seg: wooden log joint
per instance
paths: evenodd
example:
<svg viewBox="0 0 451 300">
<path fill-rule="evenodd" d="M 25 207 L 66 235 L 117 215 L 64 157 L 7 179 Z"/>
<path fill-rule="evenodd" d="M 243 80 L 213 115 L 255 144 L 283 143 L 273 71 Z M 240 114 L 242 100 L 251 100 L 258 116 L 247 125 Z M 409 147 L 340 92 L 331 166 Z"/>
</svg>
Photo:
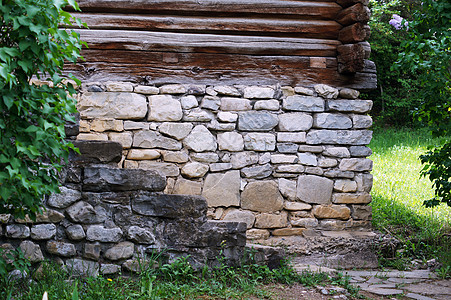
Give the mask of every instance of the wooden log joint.
<svg viewBox="0 0 451 300">
<path fill-rule="evenodd" d="M 365 66 L 365 60 L 366 52 L 364 46 L 361 44 L 346 44 L 337 47 L 338 55 L 337 62 L 338 60 L 338 69 L 339 73 L 344 74 L 354 73 L 359 72 L 363 70 Z"/>
<path fill-rule="evenodd" d="M 336 20 L 339 23 L 344 26 L 347 26 L 358 22 L 362 23 L 366 23 L 369 21 L 370 17 L 370 11 L 368 7 L 360 3 L 358 3 L 346 9 L 344 9 L 338 13 Z"/>
<path fill-rule="evenodd" d="M 340 30 L 338 38 L 341 42 L 345 44 L 352 43 L 362 42 L 368 39 L 370 35 L 370 27 L 361 23 L 355 23 L 355 24 L 345 27 L 341 30 Z"/>
<path fill-rule="evenodd" d="M 350 7 L 351 6 L 357 3 L 360 3 L 364 5 L 364 6 L 368 6 L 369 2 L 369 0 L 336 0 L 337 4 L 338 4 L 344 8 Z"/>
</svg>

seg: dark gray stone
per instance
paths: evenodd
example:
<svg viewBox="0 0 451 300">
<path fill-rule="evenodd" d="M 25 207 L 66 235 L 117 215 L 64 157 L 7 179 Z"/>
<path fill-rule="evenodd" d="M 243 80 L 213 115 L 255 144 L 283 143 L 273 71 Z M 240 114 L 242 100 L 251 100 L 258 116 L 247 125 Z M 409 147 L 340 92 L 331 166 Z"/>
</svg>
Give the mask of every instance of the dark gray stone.
<svg viewBox="0 0 451 300">
<path fill-rule="evenodd" d="M 128 239 L 137 243 L 142 244 L 154 244 L 155 242 L 155 238 L 153 234 L 149 231 L 143 228 L 136 226 L 130 226 L 128 230 L 127 235 Z"/>
<path fill-rule="evenodd" d="M 131 258 L 133 256 L 134 250 L 134 244 L 130 242 L 122 242 L 112 247 L 107 250 L 104 256 L 108 259 L 114 261 Z"/>
<path fill-rule="evenodd" d="M 54 194 L 50 195 L 49 200 L 48 198 L 47 204 L 52 207 L 59 208 L 65 208 L 78 201 L 81 199 L 81 195 L 80 191 L 72 189 L 62 186 L 60 189 L 61 193 L 57 194 Z"/>
<path fill-rule="evenodd" d="M 365 146 L 351 146 L 349 149 L 351 156 L 356 157 L 367 157 L 371 155 L 372 155 L 372 150 L 369 148 Z"/>
<path fill-rule="evenodd" d="M 119 228 L 107 228 L 101 225 L 93 225 L 88 227 L 86 234 L 88 242 L 89 241 L 110 242 L 118 242 L 122 237 L 123 231 Z"/>
<path fill-rule="evenodd" d="M 117 163 L 122 159 L 122 145 L 119 143 L 111 141 L 90 141 L 85 140 L 81 141 L 73 141 L 74 146 L 80 150 L 80 154 L 71 153 L 70 160 L 75 163 L 79 164 L 96 163 L 108 163 L 112 162 Z"/>
<path fill-rule="evenodd" d="M 60 241 L 48 241 L 47 244 L 47 251 L 51 254 L 52 254 L 65 257 L 70 257 L 75 255 L 76 254 L 76 250 L 74 245 L 69 243 L 67 243 Z"/>
<path fill-rule="evenodd" d="M 66 261 L 66 267 L 68 271 L 69 272 L 74 275 L 83 276 L 91 276 L 96 277 L 99 273 L 99 266 L 98 262 L 91 261 L 79 259 L 75 258 L 76 259 L 70 259 Z"/>
<path fill-rule="evenodd" d="M 86 236 L 82 226 L 78 224 L 77 225 L 73 225 L 66 228 L 66 233 L 69 239 L 74 240 L 80 240 L 85 238 Z"/>
<path fill-rule="evenodd" d="M 31 238 L 35 240 L 45 240 L 53 238 L 56 234 L 56 226 L 53 224 L 36 224 L 38 225 L 33 225 L 31 229 Z"/>
<path fill-rule="evenodd" d="M 84 169 L 84 176 L 83 187 L 85 191 L 91 191 L 95 192 L 100 191 L 104 192 L 107 191 L 132 191 L 136 190 L 157 191 L 163 191 L 166 184 L 165 178 L 158 173 L 152 170 L 132 169 L 104 168 L 104 167 L 89 167 Z"/>
<path fill-rule="evenodd" d="M 272 129 L 277 126 L 278 122 L 277 115 L 266 112 L 248 111 L 250 112 L 244 112 L 239 114 L 238 125 L 238 129 L 244 131 L 268 131 Z"/>
<path fill-rule="evenodd" d="M 98 260 L 100 256 L 101 248 L 100 244 L 96 244 L 85 244 L 84 249 L 84 257 L 89 259 Z"/>
<path fill-rule="evenodd" d="M 277 143 L 277 150 L 281 153 L 297 153 L 298 151 L 298 145 L 293 143 Z"/>
<path fill-rule="evenodd" d="M 70 219 L 74 222 L 80 223 L 89 224 L 101 223 L 105 221 L 107 217 L 106 212 L 104 208 L 100 206 L 93 207 L 89 204 L 83 201 L 80 201 L 69 207 L 66 211 Z"/>
<path fill-rule="evenodd" d="M 202 218 L 206 216 L 207 208 L 207 203 L 204 197 L 191 195 L 155 195 L 151 193 L 142 192 L 132 196 L 132 210 L 140 215 L 156 217 L 173 218 Z"/>
</svg>

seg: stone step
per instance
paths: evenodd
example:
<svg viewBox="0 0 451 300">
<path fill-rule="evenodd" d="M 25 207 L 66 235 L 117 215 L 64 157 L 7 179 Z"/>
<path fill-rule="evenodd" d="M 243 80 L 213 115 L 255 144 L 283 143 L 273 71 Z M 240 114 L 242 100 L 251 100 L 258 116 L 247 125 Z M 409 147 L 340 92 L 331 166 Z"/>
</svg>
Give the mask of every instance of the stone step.
<svg viewBox="0 0 451 300">
<path fill-rule="evenodd" d="M 122 145 L 119 143 L 111 141 L 95 141 L 81 140 L 71 141 L 79 150 L 81 154 L 74 153 L 72 152 L 69 159 L 72 163 L 78 165 L 96 163 L 104 164 L 111 163 L 117 163 L 121 161 L 122 157 Z"/>
<path fill-rule="evenodd" d="M 163 191 L 166 185 L 166 178 L 157 172 L 152 170 L 134 169 L 128 169 L 112 168 L 100 166 L 95 166 L 91 167 L 84 167 L 84 173 L 83 184 L 82 188 L 84 192 L 107 192 L 112 191 L 116 192 L 121 191 L 134 191 L 139 190 L 157 192 Z"/>
</svg>

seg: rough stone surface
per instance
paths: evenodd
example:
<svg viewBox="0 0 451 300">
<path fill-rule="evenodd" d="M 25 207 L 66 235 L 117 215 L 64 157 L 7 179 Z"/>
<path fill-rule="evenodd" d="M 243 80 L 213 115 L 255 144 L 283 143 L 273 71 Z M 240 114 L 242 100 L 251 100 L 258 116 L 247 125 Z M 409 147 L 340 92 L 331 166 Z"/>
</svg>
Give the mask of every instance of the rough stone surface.
<svg viewBox="0 0 451 300">
<path fill-rule="evenodd" d="M 328 103 L 329 109 L 333 111 L 346 112 L 362 113 L 366 113 L 370 111 L 372 107 L 373 103 L 371 100 L 329 100 Z"/>
<path fill-rule="evenodd" d="M 323 113 L 318 113 L 320 114 L 315 114 L 314 119 L 313 125 L 315 128 L 330 129 L 350 129 L 353 125 L 353 123 L 350 118 L 346 115 L 341 114 Z M 363 128 L 367 128 L 365 127 L 360 127 Z"/>
<path fill-rule="evenodd" d="M 335 99 L 338 97 L 339 93 L 338 89 L 332 87 L 324 84 L 319 84 L 314 86 L 315 92 L 322 97 L 326 99 Z"/>
<path fill-rule="evenodd" d="M 128 152 L 127 159 L 136 160 L 151 160 L 159 158 L 161 155 L 161 153 L 159 151 L 151 149 L 133 149 Z"/>
<path fill-rule="evenodd" d="M 244 90 L 244 96 L 245 98 L 254 99 L 270 99 L 274 97 L 275 92 L 273 88 L 267 87 L 253 86 L 249 86 L 251 87 L 246 87 Z"/>
<path fill-rule="evenodd" d="M 183 142 L 186 147 L 196 152 L 215 151 L 217 148 L 216 139 L 206 127 L 202 125 L 196 125 L 189 135 L 185 138 Z"/>
<path fill-rule="evenodd" d="M 279 190 L 281 194 L 285 197 L 290 200 L 295 200 L 296 196 L 296 185 L 297 187 L 296 181 L 280 178 L 278 181 Z"/>
<path fill-rule="evenodd" d="M 325 109 L 325 100 L 319 97 L 305 96 L 293 95 L 295 96 L 290 96 L 283 100 L 283 108 L 287 110 L 297 111 L 310 112 L 323 112 Z"/>
<path fill-rule="evenodd" d="M 244 140 L 241 134 L 234 132 L 228 132 L 224 133 L 221 133 L 217 135 L 219 150 L 223 150 L 235 152 L 244 150 Z"/>
<path fill-rule="evenodd" d="M 111 275 L 118 274 L 121 270 L 120 266 L 112 264 L 101 264 L 100 271 L 101 274 L 106 275 Z"/>
<path fill-rule="evenodd" d="M 246 167 L 241 170 L 241 175 L 246 178 L 249 178 L 262 179 L 270 176 L 273 170 L 270 164 L 266 164 L 262 166 L 256 166 Z"/>
<path fill-rule="evenodd" d="M 309 153 L 299 153 L 298 156 L 298 160 L 300 164 L 311 166 L 317 166 L 318 164 L 317 158 L 316 155 Z"/>
<path fill-rule="evenodd" d="M 86 92 L 88 93 L 83 93 L 77 105 L 78 110 L 82 118 L 91 119 L 97 119 L 101 118 L 106 119 L 127 119 L 131 120 L 144 118 L 147 113 L 147 107 L 146 98 L 142 95 L 131 93 L 96 93 Z"/>
<path fill-rule="evenodd" d="M 47 240 L 53 238 L 56 234 L 56 226 L 53 224 L 36 224 L 31 227 L 31 238 L 35 240 Z"/>
<path fill-rule="evenodd" d="M 96 223 L 100 223 L 106 220 L 107 216 L 106 215 L 106 211 L 102 207 L 98 207 L 94 208 L 90 204 L 82 201 L 76 203 L 70 207 L 66 210 L 67 214 L 72 221 L 77 223 L 92 224 Z"/>
<path fill-rule="evenodd" d="M 136 133 L 133 138 L 133 147 L 142 148 L 159 148 L 169 150 L 180 150 L 182 147 L 182 143 L 177 140 L 170 138 L 164 136 L 157 132 L 149 130 L 150 131 L 144 130 Z"/>
<path fill-rule="evenodd" d="M 334 205 L 328 206 L 318 205 L 320 206 L 315 206 L 312 211 L 315 217 L 319 219 L 337 219 L 346 220 L 350 218 L 350 215 L 351 211 L 348 207 L 344 206 Z"/>
<path fill-rule="evenodd" d="M 151 86 L 147 86 L 139 85 L 134 88 L 134 92 L 147 95 L 155 95 L 159 93 L 159 88 L 157 87 Z"/>
<path fill-rule="evenodd" d="M 95 119 L 91 122 L 90 127 L 90 129 L 97 132 L 112 131 L 117 131 L 119 132 L 124 130 L 123 121 L 121 120 L 110 119 L 106 120 L 99 119 Z"/>
<path fill-rule="evenodd" d="M 243 211 L 236 209 L 232 209 L 227 212 L 226 213 L 223 219 L 224 221 L 241 222 L 245 222 L 247 225 L 247 229 L 248 229 L 252 228 L 255 221 L 255 217 L 253 213 L 248 211 Z"/>
<path fill-rule="evenodd" d="M 127 238 L 130 240 L 139 244 L 154 244 L 155 242 L 155 238 L 153 234 L 148 230 L 147 229 L 136 226 L 130 226 L 127 232 Z"/>
<path fill-rule="evenodd" d="M 303 175 L 299 177 L 297 183 L 297 190 L 296 197 L 301 200 L 307 203 L 316 204 L 327 204 L 331 202 L 331 199 L 334 182 L 331 180 L 326 178 L 313 175 Z"/>
<path fill-rule="evenodd" d="M 40 246 L 30 241 L 23 241 L 20 245 L 20 249 L 21 249 L 23 253 L 25 258 L 29 260 L 32 263 L 43 261 L 44 259 Z"/>
<path fill-rule="evenodd" d="M 352 193 L 338 193 L 333 195 L 333 197 L 332 202 L 338 204 L 366 204 L 370 203 L 372 199 L 370 194 L 366 193 L 356 193 L 358 194 Z"/>
<path fill-rule="evenodd" d="M 291 218 L 290 223 L 294 226 L 306 228 L 314 228 L 318 226 L 318 220 L 315 218 Z"/>
<path fill-rule="evenodd" d="M 233 206 L 240 206 L 240 175 L 239 171 L 229 171 L 223 174 L 208 174 L 205 180 L 203 189 L 202 196 L 206 198 L 209 207 L 215 207 L 222 206 L 226 207 Z"/>
<path fill-rule="evenodd" d="M 284 163 L 288 164 L 293 163 L 297 163 L 298 161 L 298 157 L 295 155 L 276 154 L 272 154 L 274 155 L 271 155 L 271 163 L 276 164 L 282 164 Z"/>
<path fill-rule="evenodd" d="M 30 231 L 29 227 L 25 225 L 14 224 L 12 225 L 7 225 L 6 228 L 6 236 L 10 238 L 21 239 L 22 239 L 26 238 L 30 236 Z"/>
<path fill-rule="evenodd" d="M 172 194 L 193 195 L 201 195 L 202 189 L 202 183 L 200 182 L 188 180 L 182 178 L 178 178 L 175 184 Z"/>
<path fill-rule="evenodd" d="M 299 145 L 292 143 L 277 143 L 277 150 L 281 153 L 297 153 Z"/>
<path fill-rule="evenodd" d="M 275 150 L 276 140 L 276 136 L 275 138 L 274 134 L 268 133 L 248 133 L 244 138 L 244 142 L 245 148 L 246 150 L 261 151 L 271 151 Z"/>
<path fill-rule="evenodd" d="M 244 209 L 248 209 L 253 211 L 264 212 L 273 212 L 281 210 L 283 207 L 283 199 L 279 191 L 278 187 L 277 182 L 273 181 L 267 181 L 263 181 L 251 182 L 247 184 L 241 196 L 241 207 Z"/>
<path fill-rule="evenodd" d="M 371 155 L 372 155 L 372 150 L 369 148 L 365 146 L 350 146 L 349 149 L 350 154 L 355 157 L 367 157 Z"/>
<path fill-rule="evenodd" d="M 356 182 L 351 180 L 347 180 L 339 179 L 340 180 L 336 180 L 334 184 L 334 190 L 337 191 L 346 193 L 351 192 L 355 192 L 357 189 L 357 184 Z"/>
<path fill-rule="evenodd" d="M 161 124 L 158 128 L 160 132 L 178 140 L 181 140 L 185 138 L 191 131 L 193 127 L 194 126 L 190 123 L 172 123 L 166 122 Z"/>
<path fill-rule="evenodd" d="M 254 109 L 257 110 L 268 110 L 275 111 L 279 110 L 280 105 L 278 100 L 259 100 L 261 101 L 257 101 L 254 105 Z"/>
<path fill-rule="evenodd" d="M 263 240 L 269 238 L 270 234 L 268 230 L 264 229 L 251 229 L 246 232 L 246 236 L 248 240 Z"/>
<path fill-rule="evenodd" d="M 46 246 L 47 250 L 50 254 L 52 254 L 65 257 L 71 257 L 75 255 L 76 254 L 76 250 L 74 245 L 72 244 L 59 241 L 48 241 Z"/>
<path fill-rule="evenodd" d="M 86 234 L 86 239 L 89 241 L 110 242 L 118 242 L 122 237 L 123 233 L 121 229 L 117 227 L 113 228 L 107 228 L 101 225 L 93 225 L 88 227 Z"/>
<path fill-rule="evenodd" d="M 175 164 L 150 161 L 140 161 L 139 164 L 139 168 L 145 170 L 147 170 L 155 172 L 161 176 L 162 178 L 167 177 L 173 176 L 177 176 L 180 174 L 180 170 L 178 166 Z"/>
<path fill-rule="evenodd" d="M 67 188 L 63 186 L 64 187 L 60 187 L 61 194 L 52 194 L 49 198 L 47 202 L 48 205 L 52 207 L 59 208 L 65 208 L 78 201 L 81 199 L 81 193 L 77 190 Z"/>
<path fill-rule="evenodd" d="M 269 131 L 276 127 L 278 123 L 277 115 L 268 112 L 256 111 L 251 111 L 247 112 L 239 113 L 238 125 L 238 129 L 244 131 Z"/>
<path fill-rule="evenodd" d="M 304 113 L 287 113 L 279 115 L 279 123 L 278 127 L 280 131 L 304 131 L 309 130 L 312 126 L 313 122 L 313 118 L 308 114 Z"/>
<path fill-rule="evenodd" d="M 180 151 L 161 151 L 161 153 L 165 162 L 184 163 L 189 161 L 189 156 L 187 152 L 182 150 Z"/>
<path fill-rule="evenodd" d="M 198 107 L 198 102 L 195 96 L 191 95 L 189 95 L 184 97 L 183 97 L 180 99 L 181 105 L 183 109 L 189 109 L 193 108 Z"/>
<path fill-rule="evenodd" d="M 218 94 L 230 96 L 241 96 L 241 94 L 235 87 L 231 86 L 215 86 L 214 89 Z"/>
<path fill-rule="evenodd" d="M 218 110 L 221 104 L 221 100 L 217 97 L 213 96 L 208 96 L 207 94 L 202 100 L 200 106 L 202 108 L 211 110 L 216 111 Z"/>
<path fill-rule="evenodd" d="M 294 133 L 284 132 L 281 132 L 277 133 L 277 141 L 280 142 L 284 142 L 301 143 L 305 143 L 306 139 L 306 133 L 304 132 Z"/>
<path fill-rule="evenodd" d="M 368 128 L 372 126 L 373 122 L 371 117 L 367 115 L 353 115 L 352 118 L 353 127 L 356 129 L 364 129 Z"/>
<path fill-rule="evenodd" d="M 309 204 L 308 204 L 300 202 L 286 202 L 284 203 L 284 207 L 286 210 L 295 211 L 305 210 L 309 210 L 313 207 Z"/>
<path fill-rule="evenodd" d="M 188 112 L 183 116 L 182 120 L 186 122 L 205 122 L 212 121 L 214 117 L 211 112 L 206 111 L 199 108 L 194 108 Z"/>
<path fill-rule="evenodd" d="M 251 110 L 252 108 L 251 102 L 247 99 L 233 98 L 223 98 L 220 100 L 220 104 L 221 110 L 226 111 L 244 111 Z"/>
<path fill-rule="evenodd" d="M 121 132 L 119 133 L 115 132 L 111 132 L 109 133 L 108 134 L 109 140 L 121 144 L 124 149 L 128 149 L 131 148 L 133 141 L 133 134 L 129 132 Z"/>
<path fill-rule="evenodd" d="M 208 172 L 209 168 L 209 166 L 201 163 L 196 162 L 192 162 L 187 164 L 181 169 L 182 176 L 183 175 L 189 178 L 197 178 L 202 177 Z"/>
<path fill-rule="evenodd" d="M 224 122 L 236 122 L 238 119 L 238 114 L 233 113 L 229 112 L 218 112 L 217 116 L 219 121 Z"/>
<path fill-rule="evenodd" d="M 359 97 L 360 93 L 359 91 L 352 89 L 346 88 L 340 89 L 339 96 L 346 99 L 357 99 Z"/>
<path fill-rule="evenodd" d="M 348 159 L 343 159 L 340 164 L 338 169 L 345 171 L 356 171 L 360 172 L 365 171 L 371 171 L 372 169 L 373 162 L 369 159 L 361 158 L 350 158 Z"/>
<path fill-rule="evenodd" d="M 98 262 L 80 259 L 74 258 L 76 259 L 70 259 L 66 261 L 66 267 L 68 271 L 72 274 L 80 276 L 94 276 L 92 277 L 98 276 L 99 272 L 99 266 Z"/>
<path fill-rule="evenodd" d="M 314 95 L 314 93 L 311 89 L 302 87 L 295 87 L 294 89 L 295 93 L 303 95 L 312 96 Z"/>
<path fill-rule="evenodd" d="M 72 225 L 66 228 L 66 233 L 69 239 L 77 241 L 77 240 L 81 240 L 85 238 L 86 236 L 85 232 L 82 226 L 78 224 L 74 225 Z"/>
<path fill-rule="evenodd" d="M 168 84 L 160 87 L 160 93 L 163 94 L 182 94 L 186 93 L 186 89 L 183 85 L 179 84 Z"/>
<path fill-rule="evenodd" d="M 357 130 L 353 131 L 339 130 L 312 130 L 307 134 L 306 141 L 307 144 L 327 144 L 362 145 L 367 145 L 371 140 L 372 136 L 372 132 L 367 130 Z"/>
<path fill-rule="evenodd" d="M 134 244 L 130 242 L 122 242 L 118 244 L 117 244 L 106 251 L 104 256 L 108 259 L 114 261 L 125 259 L 127 259 L 133 256 L 134 250 Z"/>
<path fill-rule="evenodd" d="M 286 227 L 288 223 L 287 218 L 287 212 L 283 212 L 279 214 L 273 214 L 263 213 L 259 215 L 256 216 L 255 227 L 258 228 L 281 228 Z"/>
</svg>

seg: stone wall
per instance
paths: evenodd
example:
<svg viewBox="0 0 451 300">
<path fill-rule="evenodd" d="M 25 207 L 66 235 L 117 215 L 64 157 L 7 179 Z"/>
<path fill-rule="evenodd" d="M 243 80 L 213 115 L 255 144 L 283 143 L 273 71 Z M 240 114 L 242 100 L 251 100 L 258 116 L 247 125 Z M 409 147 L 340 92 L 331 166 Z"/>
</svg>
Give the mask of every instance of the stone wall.
<svg viewBox="0 0 451 300">
<path fill-rule="evenodd" d="M 119 142 L 123 147 L 122 159 L 118 164 L 120 168 L 154 170 L 167 177 L 166 194 L 203 195 L 208 202 L 208 219 L 247 222 L 247 238 L 266 244 L 294 241 L 300 237 L 339 237 L 357 236 L 370 230 L 371 209 L 368 205 L 371 201 L 370 191 L 372 184 L 372 162 L 366 158 L 372 152 L 367 146 L 373 134 L 368 129 L 372 124 L 372 118 L 366 114 L 371 110 L 372 101 L 359 99 L 359 91 L 317 84 L 314 88 L 280 86 L 213 86 L 170 84 L 161 86 L 144 86 L 126 82 L 84 83 L 79 97 L 80 131 L 77 140 L 98 140 Z"/>
<path fill-rule="evenodd" d="M 7 249 L 20 248 L 33 264 L 37 264 L 46 258 L 51 259 L 65 266 L 75 274 L 88 275 L 139 272 L 141 267 L 146 267 L 147 257 L 158 254 L 170 262 L 176 257 L 189 255 L 189 261 L 195 266 L 215 263 L 220 255 L 224 255 L 230 264 L 235 264 L 242 258 L 246 241 L 245 233 L 246 229 L 245 223 L 213 221 L 206 220 L 207 204 L 203 197 L 186 195 L 164 195 L 162 192 L 166 185 L 166 178 L 154 171 L 116 168 L 117 163 L 121 160 L 122 148 L 119 143 L 96 141 L 78 141 L 74 144 L 80 149 L 82 156 L 72 156 L 70 165 L 65 168 L 61 175 L 62 186 L 61 193 L 52 195 L 43 201 L 44 211 L 34 221 L 27 217 L 22 220 L 13 218 L 9 215 L 0 215 L 1 228 L 0 248 Z"/>
</svg>

